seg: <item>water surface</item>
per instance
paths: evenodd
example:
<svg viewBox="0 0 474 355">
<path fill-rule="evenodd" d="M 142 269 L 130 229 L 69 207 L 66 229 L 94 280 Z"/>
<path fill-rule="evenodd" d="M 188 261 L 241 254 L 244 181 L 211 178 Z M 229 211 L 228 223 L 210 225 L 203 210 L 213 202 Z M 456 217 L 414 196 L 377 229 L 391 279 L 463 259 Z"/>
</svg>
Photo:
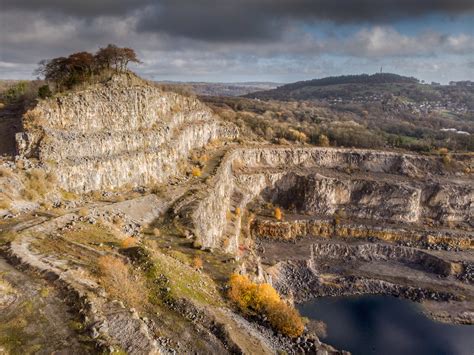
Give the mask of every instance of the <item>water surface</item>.
<svg viewBox="0 0 474 355">
<path fill-rule="evenodd" d="M 387 355 L 441 355 L 445 354 L 474 355 L 474 326 L 468 325 L 454 325 L 435 322 L 422 313 L 418 304 L 409 301 L 389 296 L 359 296 L 355 297 L 325 297 L 313 300 L 298 306 L 301 314 L 309 318 L 323 320 L 327 325 L 327 337 L 321 340 L 339 349 L 347 350 L 356 355 L 376 354 Z"/>
</svg>

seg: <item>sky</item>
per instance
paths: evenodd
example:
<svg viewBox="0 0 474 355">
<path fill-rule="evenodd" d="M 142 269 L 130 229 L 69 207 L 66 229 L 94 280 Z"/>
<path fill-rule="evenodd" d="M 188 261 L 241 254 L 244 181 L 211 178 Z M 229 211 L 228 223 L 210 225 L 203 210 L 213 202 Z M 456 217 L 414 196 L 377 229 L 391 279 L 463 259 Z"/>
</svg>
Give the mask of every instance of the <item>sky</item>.
<svg viewBox="0 0 474 355">
<path fill-rule="evenodd" d="M 446 83 L 452 80 L 474 80 L 474 0 L 79 0 L 0 0 L 0 79 L 31 79 L 39 61 L 80 51 L 94 52 L 110 43 L 134 48 L 143 63 L 131 68 L 148 79 L 157 80 L 225 82 L 268 81 L 282 83 L 345 74 L 373 73 L 382 70 L 425 80 Z"/>
</svg>

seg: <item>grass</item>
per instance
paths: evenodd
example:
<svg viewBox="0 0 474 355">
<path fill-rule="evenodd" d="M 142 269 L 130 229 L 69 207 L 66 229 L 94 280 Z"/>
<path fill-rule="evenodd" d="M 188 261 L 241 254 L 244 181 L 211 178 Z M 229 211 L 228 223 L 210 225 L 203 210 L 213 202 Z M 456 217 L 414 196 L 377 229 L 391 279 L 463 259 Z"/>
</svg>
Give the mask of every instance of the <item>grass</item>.
<svg viewBox="0 0 474 355">
<path fill-rule="evenodd" d="M 93 224 L 82 222 L 76 224 L 76 228 L 63 234 L 64 238 L 99 249 L 104 249 L 117 248 L 122 246 L 123 241 L 115 230 L 99 223 Z"/>
<path fill-rule="evenodd" d="M 39 169 L 32 169 L 26 173 L 26 180 L 24 184 L 23 196 L 29 200 L 36 201 L 44 197 L 54 186 L 56 179 L 51 173 L 47 173 L 43 170 Z"/>
<path fill-rule="evenodd" d="M 5 196 L 1 196 L 0 194 L 0 209 L 4 209 L 8 210 L 11 206 L 11 200 Z"/>
<path fill-rule="evenodd" d="M 195 270 L 189 263 L 193 263 L 193 259 L 187 257 L 184 253 L 174 252 L 175 258 L 151 249 L 140 247 L 136 249 L 131 257 L 137 263 L 144 269 L 150 296 L 150 302 L 155 304 L 182 298 L 193 300 L 201 304 L 214 305 L 221 305 L 222 303 L 220 295 L 213 281 L 206 275 Z"/>
<path fill-rule="evenodd" d="M 12 171 L 9 169 L 5 167 L 0 167 L 0 178 L 7 178 L 12 176 Z"/>
<path fill-rule="evenodd" d="M 39 344 L 30 344 L 38 339 L 32 332 L 28 330 L 28 326 L 35 316 L 35 308 L 32 300 L 22 302 L 18 307 L 16 311 L 6 316 L 0 324 L 0 343 L 6 351 L 6 354 L 17 354 L 34 353 L 27 350 L 38 349 Z"/>
<path fill-rule="evenodd" d="M 13 241 L 13 240 L 17 238 L 18 234 L 16 232 L 12 231 L 4 231 L 0 232 L 0 246 L 8 243 Z"/>
</svg>

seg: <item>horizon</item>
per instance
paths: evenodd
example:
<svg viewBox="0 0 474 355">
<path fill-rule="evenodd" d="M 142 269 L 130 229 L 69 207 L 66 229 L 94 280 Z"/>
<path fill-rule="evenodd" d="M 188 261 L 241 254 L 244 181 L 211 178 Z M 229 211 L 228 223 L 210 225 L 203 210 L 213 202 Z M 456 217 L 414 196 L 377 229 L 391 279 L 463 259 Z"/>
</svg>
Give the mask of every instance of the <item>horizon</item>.
<svg viewBox="0 0 474 355">
<path fill-rule="evenodd" d="M 0 20 L 2 27 L 0 34 L 0 79 L 35 79 L 33 72 L 40 60 L 82 51 L 94 52 L 110 43 L 134 48 L 143 64 L 130 66 L 133 71 L 147 79 L 158 81 L 222 83 L 269 82 L 282 84 L 311 79 L 361 73 L 375 74 L 383 67 L 383 72 L 415 77 L 428 83 L 433 81 L 446 84 L 451 81 L 474 80 L 474 2 L 467 0 L 438 1 L 434 3 L 424 0 L 379 0 L 331 0 L 229 0 L 217 3 L 211 0 L 192 1 L 142 0 L 69 1 L 60 4 L 52 0 L 4 0 Z"/>
</svg>

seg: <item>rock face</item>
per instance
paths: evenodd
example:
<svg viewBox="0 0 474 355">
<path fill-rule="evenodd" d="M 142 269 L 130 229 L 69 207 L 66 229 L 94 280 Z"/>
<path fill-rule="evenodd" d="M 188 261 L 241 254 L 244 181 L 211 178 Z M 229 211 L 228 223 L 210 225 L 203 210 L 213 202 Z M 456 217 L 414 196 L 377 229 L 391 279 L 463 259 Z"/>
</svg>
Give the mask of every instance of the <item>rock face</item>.
<svg viewBox="0 0 474 355">
<path fill-rule="evenodd" d="M 17 144 L 20 155 L 37 158 L 54 169 L 61 187 L 67 190 L 77 192 L 115 188 L 126 184 L 141 185 L 163 182 L 172 175 L 176 174 L 178 162 L 188 156 L 191 149 L 202 147 L 212 139 L 235 138 L 238 133 L 235 127 L 220 122 L 213 114 L 209 108 L 196 99 L 165 91 L 127 76 L 116 76 L 104 85 L 97 85 L 82 91 L 40 102 L 35 108 L 25 114 L 24 124 L 26 132 L 17 135 Z"/>
<path fill-rule="evenodd" d="M 427 218 L 442 220 L 446 222 L 469 223 L 473 212 L 474 191 L 471 184 L 465 184 L 441 183 L 437 181 L 425 181 L 409 180 L 396 176 L 390 178 L 359 174 L 354 176 L 350 176 L 346 174 L 326 174 L 318 173 L 289 173 L 282 177 L 273 189 L 268 189 L 265 193 L 266 198 L 272 202 L 286 208 L 293 206 L 299 211 L 306 214 L 314 214 L 333 215 L 338 209 L 343 209 L 348 217 L 410 223 L 419 222 Z"/>
<path fill-rule="evenodd" d="M 263 146 L 231 149 L 224 157 L 218 169 L 200 197 L 196 196 L 189 197 L 176 206 L 175 212 L 190 221 L 195 236 L 204 247 L 220 248 L 224 239 L 229 239 L 228 251 L 235 251 L 238 245 L 238 238 L 242 216 L 233 216 L 230 221 L 226 212 L 239 208 L 243 210 L 248 203 L 258 196 L 262 196 L 265 200 L 286 208 L 295 207 L 298 213 L 313 216 L 331 217 L 337 210 L 342 209 L 348 217 L 369 220 L 374 225 L 370 229 L 363 223 L 358 226 L 339 229 L 342 234 L 366 237 L 382 234 L 388 229 L 390 234 L 391 228 L 382 225 L 388 223 L 402 223 L 406 225 L 424 223 L 425 219 L 433 219 L 442 223 L 453 223 L 469 226 L 474 207 L 474 185 L 468 178 L 452 178 L 450 172 L 445 169 L 438 158 L 388 152 L 379 152 L 364 150 L 323 148 L 288 148 Z M 257 236 L 268 236 L 269 228 L 278 229 L 278 239 L 292 239 L 305 233 L 317 230 L 321 233 L 327 231 L 328 236 L 334 232 L 333 224 L 324 221 L 315 223 L 307 220 L 296 224 L 305 226 L 304 230 L 293 224 L 286 229 L 266 223 L 259 223 Z M 421 240 L 445 238 L 444 234 L 421 231 L 414 236 Z M 395 238 L 410 239 L 411 230 L 395 231 Z M 461 244 L 465 247 L 470 247 L 472 237 L 460 238 L 453 245 Z"/>
</svg>

